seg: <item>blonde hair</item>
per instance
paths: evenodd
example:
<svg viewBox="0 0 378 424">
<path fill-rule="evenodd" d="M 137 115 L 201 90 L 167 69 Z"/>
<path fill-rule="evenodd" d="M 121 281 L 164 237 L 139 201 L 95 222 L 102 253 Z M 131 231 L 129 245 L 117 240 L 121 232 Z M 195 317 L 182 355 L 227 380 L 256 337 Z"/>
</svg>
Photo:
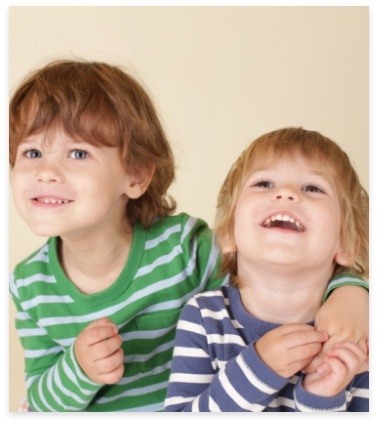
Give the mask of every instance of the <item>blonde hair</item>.
<svg viewBox="0 0 378 424">
<path fill-rule="evenodd" d="M 263 135 L 258 138 L 247 147 L 232 166 L 219 192 L 214 230 L 221 249 L 224 240 L 234 240 L 233 232 L 235 207 L 242 189 L 254 166 L 263 160 L 278 159 L 282 157 L 290 157 L 297 154 L 314 163 L 336 183 L 341 209 L 341 243 L 351 259 L 351 263 L 348 268 L 337 265 L 334 270 L 334 275 L 344 272 L 349 272 L 362 276 L 368 276 L 368 230 L 369 196 L 360 183 L 359 179 L 347 155 L 335 142 L 315 131 L 309 131 L 302 128 L 283 128 Z M 235 252 L 223 254 L 221 270 L 225 273 L 230 273 L 231 281 L 235 282 L 237 274 L 237 257 Z"/>
<path fill-rule="evenodd" d="M 99 62 L 61 60 L 53 62 L 29 75 L 16 90 L 10 102 L 10 127 L 9 160 L 12 168 L 14 165 L 18 146 L 25 137 L 45 131 L 49 132 L 60 126 L 71 138 L 94 144 L 114 147 L 118 149 L 122 163 L 127 171 L 140 170 L 154 170 L 153 178 L 146 192 L 138 199 L 129 199 L 126 212 L 130 224 L 139 221 L 146 229 L 157 218 L 173 213 L 176 207 L 175 201 L 166 193 L 175 176 L 175 166 L 172 152 L 152 101 L 144 88 L 133 78 L 120 68 Z"/>
</svg>

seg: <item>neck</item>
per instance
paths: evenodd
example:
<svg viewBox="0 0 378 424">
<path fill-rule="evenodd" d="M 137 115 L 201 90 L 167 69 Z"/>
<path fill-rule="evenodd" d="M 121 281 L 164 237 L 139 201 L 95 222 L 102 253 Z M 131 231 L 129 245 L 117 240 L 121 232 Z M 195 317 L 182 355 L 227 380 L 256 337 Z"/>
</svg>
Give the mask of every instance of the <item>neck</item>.
<svg viewBox="0 0 378 424">
<path fill-rule="evenodd" d="M 132 237 L 132 231 L 126 233 L 119 231 L 107 231 L 100 235 L 72 239 L 68 237 L 61 237 L 60 254 L 60 258 L 62 266 L 68 277 L 83 293 L 92 293 L 102 291 L 111 285 L 116 279 L 124 267 L 128 257 L 131 245 Z"/>
<path fill-rule="evenodd" d="M 273 273 L 264 271 L 255 270 L 247 275 L 239 274 L 239 287 L 242 301 L 246 309 L 255 316 L 263 320 L 276 323 L 309 322 L 314 320 L 317 312 L 321 306 L 324 293 L 331 273 L 317 272 L 294 273 L 288 272 Z"/>
</svg>

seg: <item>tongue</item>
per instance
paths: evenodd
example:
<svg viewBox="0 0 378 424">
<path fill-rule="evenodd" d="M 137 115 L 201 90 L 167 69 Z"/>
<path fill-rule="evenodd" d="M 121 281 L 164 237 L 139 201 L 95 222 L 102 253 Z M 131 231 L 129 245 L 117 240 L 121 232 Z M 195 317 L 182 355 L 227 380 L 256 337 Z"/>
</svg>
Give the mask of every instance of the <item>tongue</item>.
<svg viewBox="0 0 378 424">
<path fill-rule="evenodd" d="M 272 227 L 291 230 L 298 231 L 297 226 L 293 223 L 289 221 L 273 221 L 270 226 L 271 227 Z"/>
</svg>

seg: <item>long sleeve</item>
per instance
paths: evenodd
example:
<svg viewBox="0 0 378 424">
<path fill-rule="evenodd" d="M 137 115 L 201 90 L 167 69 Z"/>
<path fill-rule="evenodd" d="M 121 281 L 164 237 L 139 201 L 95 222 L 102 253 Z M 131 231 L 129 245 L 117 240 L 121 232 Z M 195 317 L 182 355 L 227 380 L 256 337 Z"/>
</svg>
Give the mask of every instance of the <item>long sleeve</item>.
<svg viewBox="0 0 378 424">
<path fill-rule="evenodd" d="M 26 375 L 26 381 L 29 404 L 34 411 L 80 411 L 84 410 L 102 386 L 94 383 L 82 372 L 75 357 L 73 347 L 73 339 L 67 347 L 63 348 L 50 337 L 46 329 L 38 325 L 28 314 L 28 308 L 33 306 L 30 302 L 20 302 L 16 285 L 11 282 L 10 287 L 12 297 L 17 309 L 16 326 L 19 337 L 25 353 Z"/>
<path fill-rule="evenodd" d="M 295 407 L 297 411 L 304 412 L 336 412 L 340 411 L 347 412 L 369 412 L 369 372 L 363 372 L 363 373 L 356 375 L 350 384 L 346 388 L 336 395 L 334 396 L 327 397 L 315 395 L 305 390 L 302 383 L 304 376 L 298 380 L 294 390 Z"/>
<path fill-rule="evenodd" d="M 332 278 L 327 287 L 324 296 L 323 300 L 325 301 L 330 295 L 333 291 L 339 287 L 351 285 L 352 286 L 357 286 L 365 288 L 367 290 L 369 290 L 369 282 L 362 278 L 349 273 L 341 273 Z"/>
</svg>

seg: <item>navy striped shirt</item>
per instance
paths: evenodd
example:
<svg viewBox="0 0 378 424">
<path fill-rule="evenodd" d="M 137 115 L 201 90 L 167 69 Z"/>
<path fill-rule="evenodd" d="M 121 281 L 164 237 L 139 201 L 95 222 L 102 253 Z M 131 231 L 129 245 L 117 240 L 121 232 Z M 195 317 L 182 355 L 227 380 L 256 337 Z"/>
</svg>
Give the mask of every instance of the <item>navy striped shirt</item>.
<svg viewBox="0 0 378 424">
<path fill-rule="evenodd" d="M 238 289 L 234 287 L 225 287 L 218 290 L 199 294 L 193 297 L 183 309 L 178 325 L 167 398 L 165 404 L 165 411 L 251 411 L 255 412 L 312 411 L 368 411 L 369 405 L 368 395 L 369 372 L 358 374 L 344 391 L 335 396 L 328 397 L 315 395 L 306 391 L 301 384 L 302 376 L 300 372 L 288 379 L 277 374 L 260 359 L 252 343 L 279 325 L 262 321 L 250 315 L 245 309 L 241 301 Z"/>
</svg>

